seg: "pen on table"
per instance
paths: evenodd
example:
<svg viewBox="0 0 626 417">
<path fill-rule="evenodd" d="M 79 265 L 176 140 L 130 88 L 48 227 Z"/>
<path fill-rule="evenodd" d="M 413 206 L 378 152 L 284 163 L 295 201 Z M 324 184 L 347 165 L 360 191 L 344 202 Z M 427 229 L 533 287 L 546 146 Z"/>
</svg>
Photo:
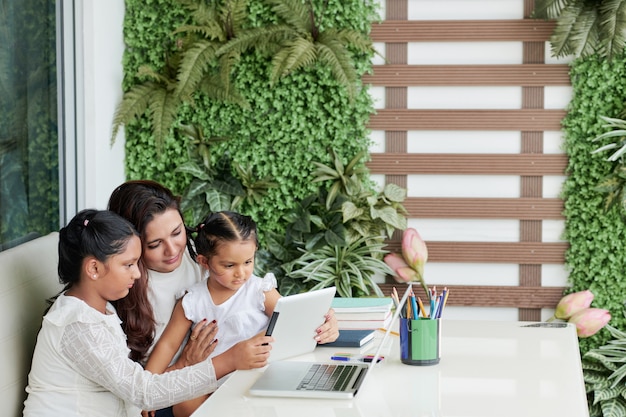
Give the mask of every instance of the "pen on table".
<svg viewBox="0 0 626 417">
<path fill-rule="evenodd" d="M 356 356 L 349 354 L 338 354 L 331 356 L 331 360 L 347 362 L 372 362 L 374 355 Z M 377 362 L 381 362 L 380 361 L 385 358 L 381 356 L 378 358 Z"/>
<path fill-rule="evenodd" d="M 339 354 L 331 356 L 331 360 L 340 361 L 350 361 L 353 359 L 351 355 L 342 355 Z"/>
</svg>

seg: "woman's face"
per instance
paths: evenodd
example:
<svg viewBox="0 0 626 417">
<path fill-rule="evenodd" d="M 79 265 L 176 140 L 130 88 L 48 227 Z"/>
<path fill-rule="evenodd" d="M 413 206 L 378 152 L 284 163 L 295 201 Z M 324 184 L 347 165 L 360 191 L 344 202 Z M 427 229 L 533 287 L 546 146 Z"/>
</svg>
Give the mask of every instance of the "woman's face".
<svg viewBox="0 0 626 417">
<path fill-rule="evenodd" d="M 173 209 L 169 209 L 164 212 L 154 216 L 153 220 L 146 225 L 144 233 L 145 237 L 142 243 L 143 250 L 142 255 L 143 262 L 148 269 L 163 273 L 172 272 L 181 265 L 186 247 L 187 238 L 183 220 L 177 210 Z"/>
</svg>

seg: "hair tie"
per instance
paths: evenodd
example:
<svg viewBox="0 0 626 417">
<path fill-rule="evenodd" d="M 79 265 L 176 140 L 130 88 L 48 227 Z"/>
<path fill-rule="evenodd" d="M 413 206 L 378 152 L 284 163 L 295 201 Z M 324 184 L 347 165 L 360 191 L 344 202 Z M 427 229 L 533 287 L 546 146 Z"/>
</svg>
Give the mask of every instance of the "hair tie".
<svg viewBox="0 0 626 417">
<path fill-rule="evenodd" d="M 84 223 L 84 227 L 88 227 L 87 226 L 89 222 L 89 219 L 85 219 L 83 225 Z"/>
</svg>

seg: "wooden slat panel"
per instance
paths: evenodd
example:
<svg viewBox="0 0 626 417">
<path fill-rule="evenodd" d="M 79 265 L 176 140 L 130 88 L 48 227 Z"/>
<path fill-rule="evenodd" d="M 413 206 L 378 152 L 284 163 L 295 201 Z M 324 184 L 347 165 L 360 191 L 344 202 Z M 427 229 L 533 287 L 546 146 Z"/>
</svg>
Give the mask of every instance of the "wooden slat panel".
<svg viewBox="0 0 626 417">
<path fill-rule="evenodd" d="M 563 264 L 566 251 L 569 245 L 565 243 L 523 242 L 454 242 L 430 241 L 427 243 L 429 255 L 429 262 L 477 263 L 499 263 L 522 264 Z M 400 252 L 400 241 L 389 241 L 386 249 L 392 252 Z"/>
<path fill-rule="evenodd" d="M 381 109 L 371 116 L 368 128 L 375 130 L 470 130 L 503 131 L 559 131 L 561 127 L 561 121 L 566 115 L 566 110 L 551 110 L 531 109 L 509 110 L 424 110 Z"/>
<path fill-rule="evenodd" d="M 438 284 L 438 288 L 448 287 L 449 291 L 449 297 L 446 305 L 451 306 L 506 307 L 529 308 L 555 308 L 559 301 L 563 295 L 564 287 L 526 287 L 504 286 L 466 286 Z M 379 285 L 381 289 L 386 296 L 390 295 L 393 287 L 395 286 L 401 295 L 405 289 L 404 284 L 385 283 Z M 415 289 L 416 294 L 421 296 L 423 291 L 418 288 Z"/>
<path fill-rule="evenodd" d="M 375 174 L 390 174 L 394 175 L 407 174 L 467 174 L 522 175 L 540 176 L 545 175 L 564 175 L 567 163 L 566 155 L 550 154 L 424 154 L 374 153 L 367 165 L 371 172 Z"/>
<path fill-rule="evenodd" d="M 373 75 L 363 75 L 363 82 L 379 86 L 395 87 L 406 86 L 535 86 L 539 87 L 546 86 L 567 86 L 571 84 L 569 76 L 569 66 L 564 64 L 549 65 L 545 64 L 525 64 L 520 65 L 375 65 Z"/>
<path fill-rule="evenodd" d="M 551 198 L 426 198 L 408 197 L 403 204 L 408 212 L 408 218 L 429 218 L 480 219 L 488 218 L 495 219 L 544 220 L 542 219 L 563 220 L 564 203 L 561 199 Z"/>
<path fill-rule="evenodd" d="M 448 41 L 513 41 L 544 42 L 549 40 L 556 24 L 551 21 L 525 19 L 523 20 L 485 20 L 463 21 L 458 20 L 446 21 L 385 21 L 372 25 L 371 37 L 376 42 L 411 42 L 418 41 L 425 42 Z"/>
</svg>

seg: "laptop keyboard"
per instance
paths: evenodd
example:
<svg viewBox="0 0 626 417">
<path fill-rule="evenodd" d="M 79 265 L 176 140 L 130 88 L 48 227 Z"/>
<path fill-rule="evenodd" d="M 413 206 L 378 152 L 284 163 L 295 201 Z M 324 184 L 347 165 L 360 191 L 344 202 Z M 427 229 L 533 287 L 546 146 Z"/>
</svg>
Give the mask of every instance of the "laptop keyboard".
<svg viewBox="0 0 626 417">
<path fill-rule="evenodd" d="M 298 387 L 298 390 L 344 391 L 352 376 L 359 367 L 355 365 L 343 364 L 313 364 L 304 378 Z"/>
</svg>

